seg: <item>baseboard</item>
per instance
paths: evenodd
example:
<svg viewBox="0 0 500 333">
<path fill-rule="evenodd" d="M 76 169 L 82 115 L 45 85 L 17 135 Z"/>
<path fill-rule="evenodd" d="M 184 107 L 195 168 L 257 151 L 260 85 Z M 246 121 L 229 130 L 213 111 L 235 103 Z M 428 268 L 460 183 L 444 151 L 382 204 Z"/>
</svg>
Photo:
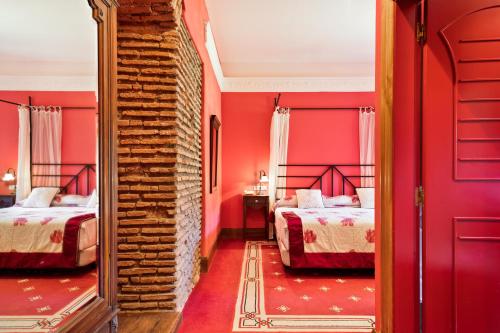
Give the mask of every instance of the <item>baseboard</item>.
<svg viewBox="0 0 500 333">
<path fill-rule="evenodd" d="M 149 312 L 120 312 L 118 315 L 118 332 L 121 333 L 150 332 L 156 332 L 175 333 L 179 330 L 182 319 L 182 313 L 176 312 Z"/>
<path fill-rule="evenodd" d="M 173 327 L 172 333 L 177 333 L 179 330 L 182 322 L 183 316 L 182 312 L 178 314 L 177 319 Z"/>
<path fill-rule="evenodd" d="M 203 274 L 204 273 L 208 272 L 212 262 L 213 258 L 218 247 L 219 240 L 221 235 L 221 233 L 219 233 L 214 243 L 210 249 L 208 255 L 209 256 L 202 256 L 200 260 L 200 270 Z"/>
<path fill-rule="evenodd" d="M 243 229 L 241 228 L 224 228 L 221 230 L 220 237 L 222 239 L 243 239 Z M 265 237 L 265 228 L 247 228 L 246 233 L 247 238 L 260 238 L 264 239 Z"/>
</svg>

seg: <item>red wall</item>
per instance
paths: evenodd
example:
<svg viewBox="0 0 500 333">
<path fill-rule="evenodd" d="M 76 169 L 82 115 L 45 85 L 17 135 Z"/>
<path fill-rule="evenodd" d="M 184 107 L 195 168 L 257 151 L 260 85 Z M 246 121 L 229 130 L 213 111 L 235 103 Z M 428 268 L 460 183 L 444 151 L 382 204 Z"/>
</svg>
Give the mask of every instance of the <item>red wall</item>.
<svg viewBox="0 0 500 333">
<path fill-rule="evenodd" d="M 216 79 L 205 45 L 205 29 L 204 24 L 209 21 L 208 14 L 204 0 L 193 0 L 191 1 L 184 1 L 184 19 L 202 61 L 203 65 L 203 110 L 202 148 L 203 168 L 202 172 L 203 182 L 203 201 L 202 242 L 201 251 L 203 256 L 208 256 L 217 239 L 220 229 L 220 217 L 221 195 L 220 186 L 214 189 L 212 194 L 209 190 L 209 137 L 210 115 L 216 115 L 221 120 L 221 92 Z M 220 181 L 222 173 L 222 168 L 219 166 L 218 175 Z M 218 165 L 221 166 L 221 153 L 219 156 L 219 161 Z M 219 133 L 224 131 L 223 126 Z"/>
<path fill-rule="evenodd" d="M 248 187 L 256 184 L 259 170 L 268 171 L 270 135 L 270 126 L 276 93 L 222 93 L 222 126 L 224 130 L 222 134 L 222 167 L 224 171 L 222 178 L 222 228 L 242 228 L 242 193 Z M 354 111 L 293 111 L 290 120 L 288 163 L 359 163 L 358 112 Z M 294 107 L 332 107 L 373 106 L 375 102 L 375 94 L 371 92 L 361 92 L 357 93 L 283 93 L 279 105 Z M 263 227 L 262 218 L 254 219 L 258 213 L 249 213 L 249 227 Z"/>
<path fill-rule="evenodd" d="M 65 110 L 63 113 L 62 158 L 62 163 L 95 163 L 96 127 L 96 110 Z M 97 105 L 94 92 L 56 92 L 52 91 L 48 92 L 38 91 L 0 91 L 0 99 L 12 101 L 20 103 L 28 103 L 28 96 L 32 96 L 32 105 L 89 106 Z M 0 103 L 0 112 L 2 119 L 0 123 L 0 176 L 2 176 L 9 167 L 17 169 L 18 129 L 18 117 L 17 106 L 4 103 Z M 3 182 L 0 181 L 0 194 L 5 194 L 10 192 Z"/>
</svg>

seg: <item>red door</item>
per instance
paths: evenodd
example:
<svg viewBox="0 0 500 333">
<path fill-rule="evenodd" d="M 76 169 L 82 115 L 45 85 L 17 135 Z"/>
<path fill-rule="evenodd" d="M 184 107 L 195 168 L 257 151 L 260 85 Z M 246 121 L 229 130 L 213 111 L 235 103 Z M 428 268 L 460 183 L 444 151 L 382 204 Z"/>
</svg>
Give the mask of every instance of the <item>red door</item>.
<svg viewBox="0 0 500 333">
<path fill-rule="evenodd" d="M 464 333 L 500 332 L 500 0 L 427 0 L 427 41 L 424 47 L 423 134 L 423 185 L 425 193 L 423 251 L 423 316 L 424 332 L 433 333 L 459 332 Z"/>
</svg>

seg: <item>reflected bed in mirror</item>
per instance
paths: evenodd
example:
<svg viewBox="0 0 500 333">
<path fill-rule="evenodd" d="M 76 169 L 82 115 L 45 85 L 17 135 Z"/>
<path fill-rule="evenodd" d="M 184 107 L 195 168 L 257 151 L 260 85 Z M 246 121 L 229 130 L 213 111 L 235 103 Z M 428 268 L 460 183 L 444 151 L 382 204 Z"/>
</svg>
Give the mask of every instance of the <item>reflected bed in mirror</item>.
<svg viewBox="0 0 500 333">
<path fill-rule="evenodd" d="M 0 210 L 0 294 L 10 302 L 0 302 L 0 332 L 55 332 L 99 296 L 100 229 L 99 208 L 99 171 L 98 34 L 97 23 L 87 0 L 2 0 L 2 11 L 9 14 L 0 21 L 0 38 L 3 42 L 0 48 L 0 112 L 3 120 L 0 125 L 0 170 L 2 177 L 0 184 L 0 196 L 12 198 Z M 19 21 L 39 23 L 19 25 Z"/>
</svg>

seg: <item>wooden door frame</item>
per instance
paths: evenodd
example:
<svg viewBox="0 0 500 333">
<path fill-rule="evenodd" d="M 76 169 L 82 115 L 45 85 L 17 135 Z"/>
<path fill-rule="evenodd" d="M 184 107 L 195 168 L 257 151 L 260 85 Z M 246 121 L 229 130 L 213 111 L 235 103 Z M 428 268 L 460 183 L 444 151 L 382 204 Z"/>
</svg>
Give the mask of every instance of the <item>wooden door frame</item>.
<svg viewBox="0 0 500 333">
<path fill-rule="evenodd" d="M 86 0 L 92 10 L 92 18 L 97 22 L 98 60 L 98 96 L 99 164 L 97 165 L 99 178 L 99 222 L 101 230 L 99 235 L 98 270 L 99 276 L 98 295 L 74 315 L 55 330 L 59 333 L 84 332 L 115 332 L 117 328 L 116 316 L 118 312 L 117 301 L 117 201 L 118 197 L 117 192 L 117 163 L 118 157 L 116 145 L 117 129 L 116 100 L 116 81 L 117 51 L 116 46 L 117 14 L 118 0 Z"/>
<path fill-rule="evenodd" d="M 394 331 L 394 299 L 393 282 L 394 278 L 393 229 L 393 109 L 394 50 L 396 2 L 392 0 L 380 0 L 377 13 L 379 22 L 377 32 L 377 40 L 379 44 L 377 63 L 377 110 L 379 117 L 378 128 L 379 142 L 376 156 L 378 167 L 376 171 L 376 219 L 379 239 L 378 244 L 377 286 L 377 315 L 376 319 L 377 325 L 377 332 L 390 333 Z"/>
</svg>

